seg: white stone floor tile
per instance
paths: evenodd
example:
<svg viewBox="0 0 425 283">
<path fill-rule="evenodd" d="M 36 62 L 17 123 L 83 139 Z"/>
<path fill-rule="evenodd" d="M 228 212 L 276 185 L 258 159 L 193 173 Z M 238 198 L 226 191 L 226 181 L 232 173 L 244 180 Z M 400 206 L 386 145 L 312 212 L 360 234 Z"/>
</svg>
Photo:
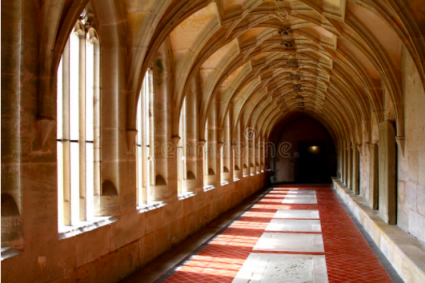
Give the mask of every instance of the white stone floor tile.
<svg viewBox="0 0 425 283">
<path fill-rule="evenodd" d="M 281 202 L 284 204 L 317 204 L 317 199 L 315 197 L 307 198 L 288 198 L 284 197 L 286 198 Z"/>
<path fill-rule="evenodd" d="M 270 251 L 302 252 L 324 252 L 323 239 L 321 234 L 310 234 L 288 233 L 270 233 L 264 232 L 256 244 L 253 250 Z"/>
<path fill-rule="evenodd" d="M 317 210 L 296 210 L 289 209 L 285 210 L 278 210 L 275 214 L 273 218 L 280 218 L 307 219 L 305 218 L 314 219 L 319 219 L 319 211 Z"/>
<path fill-rule="evenodd" d="M 301 195 L 307 194 L 305 195 L 316 195 L 316 191 L 310 190 L 291 190 L 286 193 L 290 194 Z"/>
<path fill-rule="evenodd" d="M 326 263 L 324 255 L 302 255 L 280 254 L 271 254 L 263 253 L 261 254 L 251 253 L 234 279 L 232 283 L 324 283 L 328 282 Z"/>
<path fill-rule="evenodd" d="M 321 228 L 320 221 L 318 220 L 294 220 L 276 219 L 272 219 L 271 221 L 266 228 L 265 231 L 269 231 L 290 232 L 321 232 Z"/>
<path fill-rule="evenodd" d="M 285 195 L 285 198 L 316 198 L 316 195 L 312 194 L 289 194 Z"/>
</svg>

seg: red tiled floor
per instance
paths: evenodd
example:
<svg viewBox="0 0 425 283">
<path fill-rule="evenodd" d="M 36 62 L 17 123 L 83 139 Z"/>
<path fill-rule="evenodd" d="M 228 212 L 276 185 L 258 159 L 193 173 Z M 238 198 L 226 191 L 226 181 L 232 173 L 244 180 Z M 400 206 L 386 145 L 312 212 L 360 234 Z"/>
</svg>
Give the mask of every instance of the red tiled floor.
<svg viewBox="0 0 425 283">
<path fill-rule="evenodd" d="M 239 220 L 235 222 L 223 233 L 217 237 L 199 254 L 194 256 L 171 277 L 166 282 L 231 282 L 236 275 L 278 209 L 319 209 L 329 282 L 392 282 L 370 247 L 341 204 L 330 187 L 324 186 L 311 187 L 305 186 L 282 186 L 274 189 L 242 216 Z M 285 205 L 281 203 L 289 189 L 298 189 L 303 190 L 316 190 L 318 204 L 295 204 Z"/>
</svg>

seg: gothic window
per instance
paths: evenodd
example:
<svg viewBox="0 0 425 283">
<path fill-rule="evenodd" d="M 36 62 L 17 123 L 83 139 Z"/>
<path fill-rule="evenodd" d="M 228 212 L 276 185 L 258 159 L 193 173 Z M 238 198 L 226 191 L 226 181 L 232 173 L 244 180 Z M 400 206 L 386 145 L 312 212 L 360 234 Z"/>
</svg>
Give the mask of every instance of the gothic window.
<svg viewBox="0 0 425 283">
<path fill-rule="evenodd" d="M 68 226 L 78 226 L 81 222 L 93 220 L 95 215 L 95 202 L 94 197 L 100 195 L 100 90 L 99 86 L 100 48 L 99 39 L 95 30 L 83 17 L 75 25 L 70 35 L 63 52 L 57 72 L 57 151 L 58 173 L 58 213 L 59 231 L 66 231 Z"/>
<path fill-rule="evenodd" d="M 144 78 L 140 95 L 137 107 L 137 126 L 138 132 L 136 138 L 136 150 L 137 172 L 136 176 L 137 182 L 137 205 L 140 207 L 151 203 L 152 199 L 151 185 L 151 181 L 155 179 L 151 175 L 153 164 L 153 147 L 151 149 L 153 137 L 152 133 L 153 125 L 152 100 L 153 102 L 153 72 L 150 68 L 146 73 Z"/>
</svg>

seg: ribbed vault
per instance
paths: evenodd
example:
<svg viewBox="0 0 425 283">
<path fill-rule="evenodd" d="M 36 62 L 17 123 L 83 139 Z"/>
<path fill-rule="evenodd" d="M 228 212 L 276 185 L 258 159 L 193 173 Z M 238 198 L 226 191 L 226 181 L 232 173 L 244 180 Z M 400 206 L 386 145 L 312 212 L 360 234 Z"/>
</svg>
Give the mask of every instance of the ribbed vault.
<svg viewBox="0 0 425 283">
<path fill-rule="evenodd" d="M 191 87 L 191 80 L 197 80 L 201 90 L 200 108 L 201 128 L 204 125 L 211 102 L 216 99 L 220 100 L 219 115 L 219 125 L 223 124 L 229 108 L 233 110 L 233 127 L 241 120 L 243 127 L 255 127 L 266 140 L 275 125 L 286 116 L 300 111 L 318 118 L 326 124 L 336 138 L 346 137 L 355 142 L 361 142 L 361 127 L 371 127 L 361 123 L 373 119 L 379 122 L 383 119 L 384 97 L 389 97 L 393 108 L 399 136 L 404 136 L 400 75 L 402 44 L 407 48 L 421 72 L 423 59 L 419 42 L 415 38 L 415 29 L 405 10 L 410 7 L 401 1 L 387 1 L 299 0 L 281 1 L 219 0 L 215 1 L 154 1 L 147 3 L 136 1 L 126 8 L 154 11 L 161 18 L 152 33 L 135 38 L 134 46 L 143 42 L 148 46 L 142 52 L 130 53 L 132 57 L 145 59 L 131 60 L 130 79 L 128 128 L 134 128 L 135 101 L 143 78 L 142 74 L 148 68 L 157 49 L 166 41 L 172 54 L 175 79 L 173 95 L 174 109 L 180 109 L 184 98 Z M 177 136 L 179 111 L 175 111 L 173 133 Z M 135 23 L 142 13 L 133 13 L 131 23 Z"/>
<path fill-rule="evenodd" d="M 240 122 L 243 127 L 254 127 L 263 139 L 267 139 L 274 126 L 287 115 L 300 111 L 320 118 L 329 126 L 337 139 L 343 137 L 354 143 L 370 142 L 372 136 L 372 127 L 388 118 L 396 123 L 398 137 L 405 137 L 402 71 L 402 52 L 408 53 L 415 64 L 423 85 L 425 85 L 424 6 L 420 0 L 269 0 L 137 0 L 117 1 L 86 0 L 77 2 L 63 0 L 63 5 L 47 2 L 39 7 L 44 11 L 69 11 L 65 13 L 52 13 L 41 23 L 42 33 L 45 39 L 40 45 L 40 71 L 44 74 L 55 73 L 66 39 L 80 13 L 88 3 L 88 12 L 97 16 L 103 47 L 116 54 L 125 54 L 125 61 L 118 57 L 125 71 L 121 78 L 127 88 L 118 90 L 126 96 L 126 130 L 133 133 L 136 129 L 136 107 L 144 75 L 153 64 L 160 49 L 166 50 L 172 83 L 172 136 L 178 136 L 180 110 L 187 94 L 195 88 L 199 98 L 200 139 L 203 138 L 206 119 L 212 103 L 218 102 L 218 129 L 222 128 L 227 114 L 232 109 L 231 125 L 235 126 Z M 40 80 L 38 114 L 40 123 L 50 123 L 54 114 L 54 82 Z M 52 21 L 60 21 L 60 26 L 48 25 Z M 383 113 L 389 108 L 391 113 Z"/>
</svg>

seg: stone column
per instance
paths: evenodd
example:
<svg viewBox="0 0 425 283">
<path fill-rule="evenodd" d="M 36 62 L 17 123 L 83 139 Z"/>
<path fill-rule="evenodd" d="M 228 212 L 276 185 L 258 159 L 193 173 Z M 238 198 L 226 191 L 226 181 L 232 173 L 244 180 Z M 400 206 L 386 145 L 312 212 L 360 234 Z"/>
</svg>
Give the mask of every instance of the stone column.
<svg viewBox="0 0 425 283">
<path fill-rule="evenodd" d="M 216 187 L 219 182 L 218 177 L 220 173 L 220 163 L 219 156 L 217 153 L 217 133 L 216 129 L 217 125 L 217 102 L 215 97 L 210 105 L 210 109 L 208 111 L 207 132 L 208 137 L 206 146 L 208 150 L 207 163 L 207 170 L 206 175 L 207 179 L 206 186 L 212 186 Z"/>
<path fill-rule="evenodd" d="M 249 142 L 249 151 L 250 149 L 249 157 L 249 161 L 250 175 L 255 175 L 256 173 L 256 138 L 254 135 L 253 137 L 249 139 L 248 144 Z"/>
<path fill-rule="evenodd" d="M 247 137 L 247 129 L 245 129 L 244 130 L 242 120 L 241 123 L 241 133 L 242 139 L 244 142 L 244 146 L 243 144 L 244 149 L 243 154 L 243 177 L 251 176 L 250 175 L 250 157 L 249 159 L 250 153 L 249 140 Z"/>
<path fill-rule="evenodd" d="M 348 189 L 352 190 L 352 164 L 353 166 L 352 157 L 352 144 L 353 143 L 349 142 L 347 144 L 347 181 L 346 185 Z"/>
<path fill-rule="evenodd" d="M 224 181 L 229 182 L 233 181 L 233 177 L 232 179 L 229 172 L 233 171 L 231 167 L 231 159 L 233 159 L 231 155 L 230 134 L 230 112 L 228 112 L 225 119 L 223 131 L 223 140 L 222 151 L 223 157 L 222 155 L 223 165 L 221 169 L 223 182 Z"/>
<path fill-rule="evenodd" d="M 343 158 L 342 147 L 342 141 L 338 141 L 338 149 L 337 147 L 338 152 L 337 156 L 338 166 L 338 176 L 342 182 L 343 174 L 343 166 L 342 162 Z"/>
<path fill-rule="evenodd" d="M 152 192 L 154 201 L 163 201 L 170 202 L 177 197 L 177 163 L 175 150 L 177 137 L 171 137 L 171 118 L 172 84 L 173 75 L 171 71 L 170 60 L 168 57 L 168 49 L 165 43 L 163 43 L 154 59 L 153 72 L 153 93 L 151 99 L 152 106 L 149 113 L 152 139 L 150 146 L 150 150 L 152 158 L 151 175 Z"/>
<path fill-rule="evenodd" d="M 369 156 L 370 160 L 369 165 L 370 165 L 369 172 L 369 205 L 372 209 L 377 210 L 378 208 L 378 145 L 375 143 L 370 143 L 369 145 L 368 143 L 369 152 Z"/>
<path fill-rule="evenodd" d="M 199 171 L 198 166 L 198 158 L 201 159 L 200 163 L 202 168 L 202 150 L 200 157 L 198 154 L 197 144 L 199 135 L 198 131 L 199 127 L 198 114 L 198 104 L 197 85 L 197 81 L 193 79 L 190 86 L 191 86 L 189 91 L 186 96 L 186 113 L 183 114 L 186 115 L 185 123 L 186 123 L 186 143 L 181 146 L 185 147 L 186 157 L 186 166 L 187 170 L 186 175 L 187 179 L 183 181 L 185 183 L 187 192 L 194 191 L 197 186 L 198 181 L 197 180 L 202 174 L 202 169 Z M 198 188 L 202 188 L 201 184 Z"/>
<path fill-rule="evenodd" d="M 203 155 L 205 143 L 205 140 L 199 140 L 196 144 L 196 168 L 197 172 L 196 185 L 195 193 L 202 191 L 203 191 L 204 183 L 204 179 L 206 176 L 206 172 L 204 172 L 204 159 Z"/>
<path fill-rule="evenodd" d="M 234 177 L 238 179 L 242 179 L 243 171 L 242 149 L 241 142 L 241 137 L 240 122 L 238 122 L 236 126 L 236 130 L 233 134 L 233 138 L 234 156 L 234 169 L 235 169 L 234 173 Z"/>
<path fill-rule="evenodd" d="M 342 175 L 342 183 L 346 184 L 347 180 L 347 164 L 346 160 L 347 158 L 346 141 L 342 141 Z"/>
<path fill-rule="evenodd" d="M 264 141 L 262 137 L 260 137 L 259 148 L 260 146 L 259 160 L 260 168 L 260 172 L 264 172 L 265 168 L 264 169 L 265 159 L 265 146 Z"/>
<path fill-rule="evenodd" d="M 396 157 L 395 130 L 390 121 L 385 121 L 379 124 L 379 215 L 387 224 L 396 224 L 396 184 Z"/>
<path fill-rule="evenodd" d="M 353 146 L 352 153 L 353 151 L 352 158 L 352 185 L 351 187 L 354 193 L 354 194 L 358 195 L 359 193 L 359 173 L 360 175 L 359 166 L 359 152 L 356 146 Z"/>
<path fill-rule="evenodd" d="M 36 26 L 35 12 L 32 18 L 25 17 L 23 1 L 3 1 L 1 5 L 2 13 L 2 28 L 3 34 L 1 38 L 2 55 L 9 54 L 2 57 L 1 72 L 1 163 L 1 205 L 2 215 L 1 242 L 3 247 L 23 246 L 22 220 L 22 207 L 21 201 L 25 201 L 25 191 L 32 197 L 31 201 L 38 200 L 45 207 L 54 208 L 44 205 L 49 201 L 53 202 L 56 197 L 55 190 L 56 186 L 54 173 L 56 163 L 43 156 L 43 162 L 38 161 L 39 167 L 45 169 L 41 172 L 50 172 L 48 177 L 41 173 L 29 168 L 25 163 L 31 163 L 31 159 L 26 162 L 22 160 L 23 155 L 27 158 L 32 156 L 26 156 L 35 145 L 29 146 L 27 152 L 22 152 L 28 147 L 23 145 L 32 140 L 32 132 L 30 126 L 34 125 L 34 118 L 29 115 L 35 107 L 36 95 L 36 89 L 37 65 L 27 62 L 35 62 L 37 57 L 37 49 L 36 30 L 31 28 Z M 26 211 L 29 227 L 45 228 L 48 222 L 50 228 L 58 215 L 54 212 L 34 206 L 36 216 L 40 215 L 43 219 L 42 223 L 31 223 L 34 213 L 33 211 Z M 24 176 L 25 172 L 23 169 L 44 177 L 45 184 L 37 183 L 31 175 Z M 30 186 L 23 186 L 22 183 L 28 180 Z M 48 233 L 58 232 L 49 228 Z M 28 227 L 26 237 L 29 237 L 28 232 Z M 36 139 L 34 143 L 40 143 Z"/>
</svg>

